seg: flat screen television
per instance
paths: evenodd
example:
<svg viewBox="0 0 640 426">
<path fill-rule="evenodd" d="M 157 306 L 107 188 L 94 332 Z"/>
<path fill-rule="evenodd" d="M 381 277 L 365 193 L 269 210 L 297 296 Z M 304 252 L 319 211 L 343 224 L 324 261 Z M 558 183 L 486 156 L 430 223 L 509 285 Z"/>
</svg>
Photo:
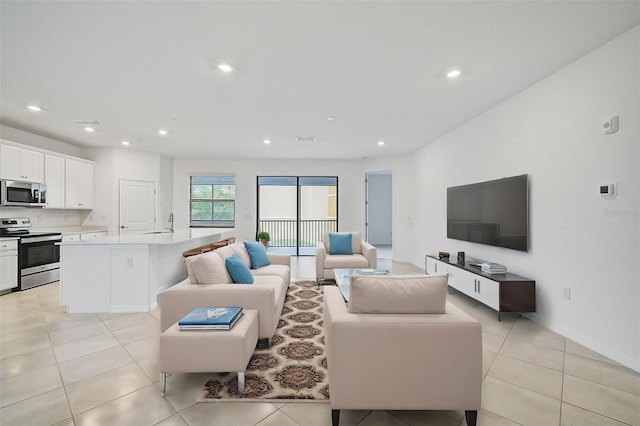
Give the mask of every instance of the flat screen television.
<svg viewBox="0 0 640 426">
<path fill-rule="evenodd" d="M 528 174 L 516 176 L 483 182 L 447 188 L 447 238 L 461 240 L 524 251 L 528 251 Z"/>
</svg>

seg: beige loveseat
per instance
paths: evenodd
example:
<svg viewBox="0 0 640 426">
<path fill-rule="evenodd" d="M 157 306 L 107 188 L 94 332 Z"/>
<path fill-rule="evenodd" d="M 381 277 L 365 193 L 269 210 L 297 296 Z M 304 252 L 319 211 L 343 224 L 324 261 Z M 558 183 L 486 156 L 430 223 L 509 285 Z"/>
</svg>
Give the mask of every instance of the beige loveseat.
<svg viewBox="0 0 640 426">
<path fill-rule="evenodd" d="M 196 307 L 217 306 L 215 307 L 237 306 L 258 311 L 258 337 L 269 339 L 269 344 L 278 323 L 290 281 L 290 255 L 266 253 L 272 264 L 251 270 L 254 280 L 254 284 L 234 284 L 225 266 L 225 259 L 236 252 L 246 265 L 251 267 L 250 258 L 242 242 L 216 249 L 210 252 L 185 258 L 188 277 L 184 280 L 161 293 L 159 297 L 159 303 L 161 315 L 161 331 L 163 332 Z"/>
<path fill-rule="evenodd" d="M 368 243 L 361 240 L 361 236 L 360 232 L 351 232 L 352 254 L 330 254 L 329 233 L 325 233 L 322 241 L 319 241 L 316 246 L 316 281 L 319 282 L 324 279 L 334 279 L 334 269 L 338 268 L 351 269 L 363 269 L 368 268 L 375 269 L 377 266 L 377 252 L 375 247 Z M 348 233 L 338 233 L 341 234 L 350 234 Z"/>
<path fill-rule="evenodd" d="M 475 425 L 481 399 L 482 359 L 482 344 L 481 327 L 479 322 L 446 300 L 447 277 L 419 275 L 393 276 L 353 276 L 348 307 L 337 287 L 324 287 L 324 323 L 333 425 L 338 425 L 340 409 L 425 410 L 465 410 L 468 425 Z"/>
</svg>

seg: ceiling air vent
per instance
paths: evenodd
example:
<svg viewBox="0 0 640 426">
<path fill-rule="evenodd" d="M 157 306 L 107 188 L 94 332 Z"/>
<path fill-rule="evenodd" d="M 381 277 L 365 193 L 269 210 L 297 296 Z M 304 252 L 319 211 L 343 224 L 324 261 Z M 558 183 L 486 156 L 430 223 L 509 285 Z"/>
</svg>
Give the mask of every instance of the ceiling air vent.
<svg viewBox="0 0 640 426">
<path fill-rule="evenodd" d="M 100 122 L 95 120 L 72 120 L 72 124 L 73 123 L 80 126 L 96 126 L 100 124 Z"/>
<path fill-rule="evenodd" d="M 299 142 L 313 142 L 315 141 L 315 137 L 311 136 L 296 136 L 296 141 Z"/>
</svg>

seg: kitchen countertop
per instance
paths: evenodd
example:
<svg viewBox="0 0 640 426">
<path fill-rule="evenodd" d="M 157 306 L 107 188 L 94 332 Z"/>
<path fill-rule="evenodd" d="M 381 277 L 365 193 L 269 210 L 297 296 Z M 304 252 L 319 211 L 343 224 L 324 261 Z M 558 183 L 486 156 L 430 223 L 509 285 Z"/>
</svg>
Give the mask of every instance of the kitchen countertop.
<svg viewBox="0 0 640 426">
<path fill-rule="evenodd" d="M 220 234 L 220 239 L 225 234 L 235 231 L 235 228 L 192 228 L 190 229 L 176 229 L 174 233 L 166 232 L 147 234 L 132 234 L 100 237 L 89 240 L 71 241 L 61 243 L 64 245 L 93 245 L 138 244 L 163 245 L 180 243 L 216 234 Z"/>
<path fill-rule="evenodd" d="M 107 232 L 108 230 L 106 226 L 65 226 L 63 227 L 48 227 L 38 228 L 34 227 L 30 229 L 33 232 L 59 232 L 63 234 L 91 233 L 92 232 Z"/>
</svg>

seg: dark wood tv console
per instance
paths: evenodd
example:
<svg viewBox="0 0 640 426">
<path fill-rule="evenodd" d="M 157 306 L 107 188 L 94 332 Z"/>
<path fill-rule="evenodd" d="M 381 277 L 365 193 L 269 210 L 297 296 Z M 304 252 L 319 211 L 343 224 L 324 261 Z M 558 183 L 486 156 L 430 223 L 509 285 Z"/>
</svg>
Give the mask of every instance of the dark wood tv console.
<svg viewBox="0 0 640 426">
<path fill-rule="evenodd" d="M 482 271 L 480 267 L 471 266 L 472 261 L 467 260 L 464 264 L 457 263 L 455 257 L 438 259 L 438 257 L 427 255 L 425 259 L 425 273 L 430 274 L 448 274 L 448 285 L 457 290 L 497 311 L 499 320 L 501 312 L 536 312 L 535 281 L 508 272 L 501 274 L 488 274 Z"/>
</svg>

